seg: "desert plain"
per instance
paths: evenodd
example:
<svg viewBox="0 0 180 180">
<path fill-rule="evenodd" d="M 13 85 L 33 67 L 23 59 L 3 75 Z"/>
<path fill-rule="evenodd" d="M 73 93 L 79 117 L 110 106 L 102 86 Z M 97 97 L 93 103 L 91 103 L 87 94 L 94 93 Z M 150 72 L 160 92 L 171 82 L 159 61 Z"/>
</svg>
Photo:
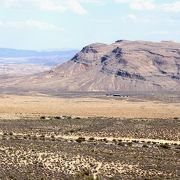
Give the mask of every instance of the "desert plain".
<svg viewBox="0 0 180 180">
<path fill-rule="evenodd" d="M 110 117 L 133 118 L 169 118 L 180 117 L 180 102 L 171 102 L 171 103 L 157 99 L 153 100 L 138 98 L 114 98 L 102 96 L 98 97 L 86 97 L 88 96 L 80 97 L 69 97 L 71 98 L 43 95 L 34 96 L 26 95 L 0 95 L 0 117 L 2 118 L 9 117 L 13 119 L 25 117 L 37 117 L 42 115 L 51 116 L 57 116 L 88 117 Z"/>
<path fill-rule="evenodd" d="M 15 95 L 1 94 L 0 99 L 0 179 L 76 179 L 103 179 L 180 179 L 180 104 L 177 97 L 168 99 L 131 97 L 125 96 L 115 97 L 103 95 L 85 96 L 54 96 L 40 94 L 32 95 Z"/>
</svg>

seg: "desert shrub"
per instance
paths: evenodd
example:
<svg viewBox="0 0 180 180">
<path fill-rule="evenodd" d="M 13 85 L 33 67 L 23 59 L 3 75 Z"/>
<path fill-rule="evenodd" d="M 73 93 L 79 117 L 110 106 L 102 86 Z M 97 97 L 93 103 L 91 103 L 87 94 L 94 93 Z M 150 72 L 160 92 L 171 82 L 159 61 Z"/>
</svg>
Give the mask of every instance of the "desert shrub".
<svg viewBox="0 0 180 180">
<path fill-rule="evenodd" d="M 55 141 L 55 136 L 53 135 L 51 135 L 51 140 L 54 141 Z"/>
<path fill-rule="evenodd" d="M 45 140 L 45 135 L 42 135 L 38 138 L 41 140 Z"/>
<path fill-rule="evenodd" d="M 71 116 L 67 116 L 66 119 L 68 120 L 73 118 Z"/>
<path fill-rule="evenodd" d="M 37 140 L 37 138 L 34 134 L 34 136 L 32 136 L 32 140 Z"/>
<path fill-rule="evenodd" d="M 142 147 L 144 148 L 148 148 L 148 145 L 144 144 L 143 145 Z"/>
<path fill-rule="evenodd" d="M 77 131 L 73 129 L 72 129 L 68 132 L 73 133 Z"/>
<path fill-rule="evenodd" d="M 62 118 L 59 116 L 55 116 L 54 119 L 59 120 Z"/>
<path fill-rule="evenodd" d="M 10 136 L 10 140 L 14 140 L 15 138 L 12 136 Z"/>
<path fill-rule="evenodd" d="M 89 141 L 94 141 L 95 140 L 92 136 L 91 138 L 90 136 Z"/>
<path fill-rule="evenodd" d="M 6 136 L 4 134 L 2 137 L 2 140 L 6 140 Z"/>
<path fill-rule="evenodd" d="M 81 179 L 82 180 L 96 180 L 94 179 L 99 180 L 100 180 L 100 177 L 98 177 L 94 178 L 94 177 L 90 170 L 88 169 L 83 169 L 83 170 L 79 172 L 76 174 L 76 178 L 79 180 Z"/>
<path fill-rule="evenodd" d="M 35 152 L 35 150 L 33 149 L 30 150 L 33 152 Z"/>
<path fill-rule="evenodd" d="M 31 135 L 29 134 L 27 134 L 27 138 L 30 139 L 31 139 Z"/>
<path fill-rule="evenodd" d="M 128 142 L 127 144 L 128 146 L 132 146 L 132 142 Z"/>
<path fill-rule="evenodd" d="M 138 140 L 134 140 L 131 142 L 135 143 L 139 143 L 139 141 Z"/>
<path fill-rule="evenodd" d="M 78 137 L 80 138 L 76 139 L 76 142 L 81 143 L 85 141 L 86 141 L 86 139 L 82 137 Z"/>
<path fill-rule="evenodd" d="M 6 132 L 4 132 L 3 135 L 6 136 L 9 134 Z"/>
<path fill-rule="evenodd" d="M 180 119 L 177 117 L 172 118 L 175 120 L 176 120 Z"/>
<path fill-rule="evenodd" d="M 170 148 L 169 144 L 165 143 L 166 144 L 160 144 L 160 147 L 164 149 L 170 149 Z"/>
<path fill-rule="evenodd" d="M 10 132 L 9 135 L 12 136 L 13 136 L 13 132 Z"/>
<path fill-rule="evenodd" d="M 12 180 L 17 180 L 17 178 L 12 175 L 9 175 L 9 179 Z"/>
<path fill-rule="evenodd" d="M 38 166 L 41 168 L 45 167 L 44 166 L 42 162 L 39 162 Z"/>
<path fill-rule="evenodd" d="M 108 140 L 105 138 L 102 140 L 106 143 L 108 143 Z"/>
<path fill-rule="evenodd" d="M 47 118 L 45 116 L 41 116 L 40 119 L 43 120 Z"/>
<path fill-rule="evenodd" d="M 175 148 L 179 150 L 180 149 L 180 145 L 176 146 Z"/>
<path fill-rule="evenodd" d="M 79 117 L 74 118 L 77 120 L 78 120 L 82 119 Z"/>
<path fill-rule="evenodd" d="M 122 142 L 118 142 L 118 143 L 119 146 L 123 146 L 126 145 Z"/>
</svg>

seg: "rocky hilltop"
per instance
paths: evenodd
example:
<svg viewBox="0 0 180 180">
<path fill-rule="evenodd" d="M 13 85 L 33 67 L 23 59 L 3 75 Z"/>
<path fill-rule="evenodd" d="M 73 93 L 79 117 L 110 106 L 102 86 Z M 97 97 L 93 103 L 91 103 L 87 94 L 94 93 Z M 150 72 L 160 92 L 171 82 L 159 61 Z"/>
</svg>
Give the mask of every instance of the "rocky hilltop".
<svg viewBox="0 0 180 180">
<path fill-rule="evenodd" d="M 98 43 L 89 45 L 85 47 L 70 60 L 50 71 L 39 74 L 23 81 L 23 79 L 15 82 L 17 87 L 30 88 L 39 90 L 43 89 L 47 89 L 55 91 L 159 91 L 163 90 L 172 91 L 180 91 L 180 43 L 165 41 L 157 43 L 153 42 L 137 41 L 129 41 L 119 40 L 110 45 Z M 32 84 L 29 86 L 29 81 Z"/>
</svg>

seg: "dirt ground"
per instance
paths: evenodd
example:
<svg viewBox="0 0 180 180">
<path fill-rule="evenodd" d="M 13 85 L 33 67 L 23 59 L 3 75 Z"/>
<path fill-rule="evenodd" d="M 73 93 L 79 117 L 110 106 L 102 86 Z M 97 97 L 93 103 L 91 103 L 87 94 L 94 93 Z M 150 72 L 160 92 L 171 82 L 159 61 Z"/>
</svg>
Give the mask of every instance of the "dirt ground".
<svg viewBox="0 0 180 180">
<path fill-rule="evenodd" d="M 54 118 L 50 119 L 36 119 L 0 120 L 0 179 L 16 179 L 20 180 L 31 179 L 40 180 L 38 179 L 79 180 L 107 180 L 111 179 L 115 180 L 154 179 L 180 179 L 180 165 L 179 161 L 180 153 L 180 119 L 141 119 L 99 118 L 95 117 L 89 118 L 79 118 L 73 119 L 69 117 L 61 119 Z"/>
<path fill-rule="evenodd" d="M 163 101 L 127 98 L 87 97 L 64 97 L 36 96 L 0 95 L 0 179 L 71 179 L 75 180 L 86 179 L 167 179 L 179 179 L 180 175 L 179 169 L 180 141 L 180 102 L 176 103 L 168 103 Z"/>
<path fill-rule="evenodd" d="M 4 95 L 0 95 L 0 118 L 7 119 L 15 119 L 25 117 L 38 116 L 45 115 L 56 116 L 54 115 L 65 116 L 93 117 L 98 116 L 108 117 L 141 118 L 171 118 L 180 117 L 180 103 L 168 103 L 160 101 L 133 101 L 124 99 L 100 98 L 87 98 L 83 97 L 75 98 L 62 98 L 46 96 L 30 96 Z"/>
</svg>

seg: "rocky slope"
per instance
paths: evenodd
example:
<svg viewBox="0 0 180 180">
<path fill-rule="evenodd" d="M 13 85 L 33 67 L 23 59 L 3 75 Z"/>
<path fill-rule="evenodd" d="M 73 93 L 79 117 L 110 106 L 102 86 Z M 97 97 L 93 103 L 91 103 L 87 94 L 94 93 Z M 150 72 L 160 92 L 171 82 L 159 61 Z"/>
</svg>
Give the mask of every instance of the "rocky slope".
<svg viewBox="0 0 180 180">
<path fill-rule="evenodd" d="M 69 61 L 61 65 L 50 71 L 45 72 L 27 79 L 19 79 L 12 83 L 4 83 L 4 87 L 16 85 L 16 87 L 27 89 L 58 91 L 160 91 L 164 90 L 171 91 L 180 91 L 180 43 L 162 41 L 158 43 L 141 41 L 127 41 L 119 40 L 110 45 L 97 43 L 86 46 Z"/>
</svg>

